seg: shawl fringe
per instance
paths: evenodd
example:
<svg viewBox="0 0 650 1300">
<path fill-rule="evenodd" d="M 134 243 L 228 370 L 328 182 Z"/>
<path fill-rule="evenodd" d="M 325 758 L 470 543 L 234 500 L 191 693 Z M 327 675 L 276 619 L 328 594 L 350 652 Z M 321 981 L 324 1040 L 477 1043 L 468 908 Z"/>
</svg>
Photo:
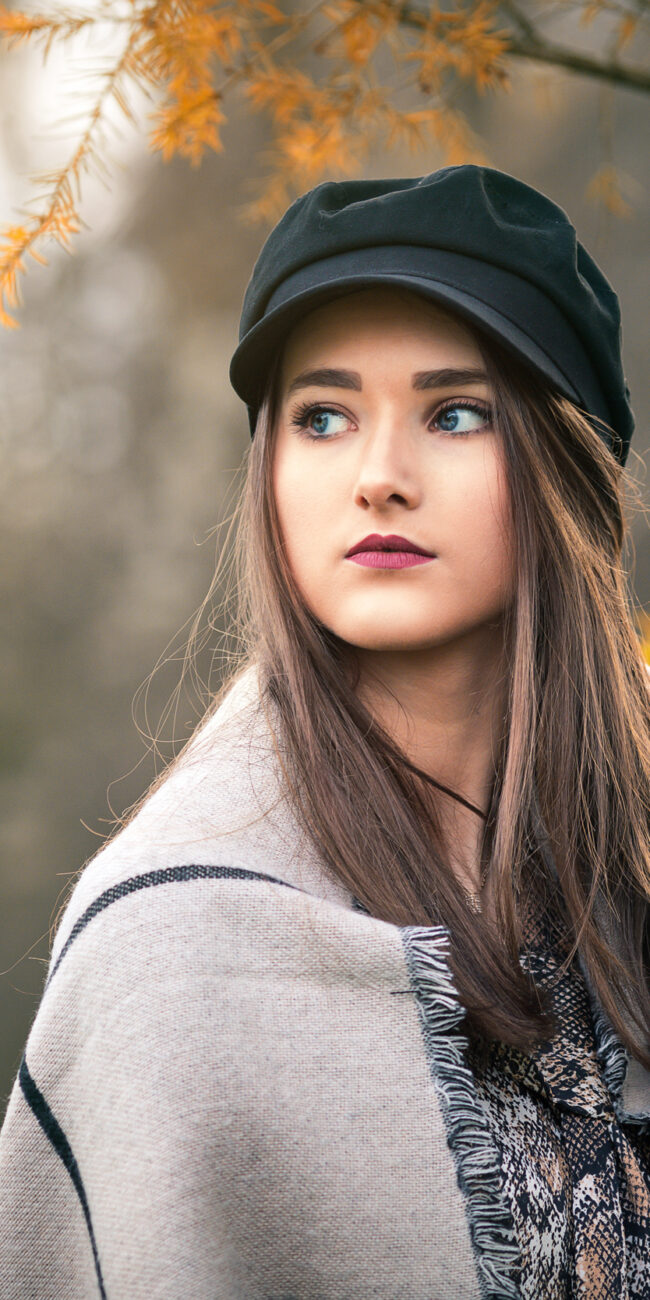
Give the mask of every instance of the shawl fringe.
<svg viewBox="0 0 650 1300">
<path fill-rule="evenodd" d="M 482 1300 L 519 1300 L 520 1256 L 510 1209 L 503 1194 L 497 1148 L 492 1139 L 485 1114 L 476 1093 L 473 1077 L 464 1057 L 469 1041 L 457 1028 L 465 1014 L 449 965 L 449 932 L 444 926 L 404 927 L 402 934 L 409 971 L 420 1010 L 426 1054 L 438 1093 L 447 1133 L 447 1141 L 455 1161 L 459 1185 L 465 1199 Z"/>
</svg>

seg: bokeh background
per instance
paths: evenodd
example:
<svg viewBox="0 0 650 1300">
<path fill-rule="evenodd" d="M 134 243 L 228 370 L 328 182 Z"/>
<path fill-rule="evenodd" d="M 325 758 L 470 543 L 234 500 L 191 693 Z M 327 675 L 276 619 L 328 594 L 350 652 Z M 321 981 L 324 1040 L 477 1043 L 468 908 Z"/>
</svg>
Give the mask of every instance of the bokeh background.
<svg viewBox="0 0 650 1300">
<path fill-rule="evenodd" d="M 113 819 L 141 794 L 155 773 L 142 731 L 155 729 L 180 673 L 178 661 L 163 662 L 150 681 L 146 711 L 141 687 L 187 627 L 210 585 L 218 545 L 233 505 L 249 436 L 245 410 L 228 386 L 228 372 L 243 291 L 268 228 L 245 225 L 241 218 L 266 140 L 264 122 L 240 109 L 224 130 L 224 154 L 208 154 L 198 170 L 178 158 L 167 165 L 147 147 L 146 134 L 126 125 L 110 146 L 111 182 L 88 181 L 82 211 L 86 226 L 69 255 L 54 246 L 47 270 L 30 263 L 18 331 L 0 330 L 0 617 L 2 621 L 2 688 L 0 711 L 0 1119 L 42 989 L 53 922 L 75 874 L 99 846 Z M 513 69 L 511 94 L 480 96 L 468 89 L 457 102 L 483 140 L 488 162 L 543 190 L 569 213 L 586 245 L 618 292 L 622 304 L 624 362 L 638 424 L 629 465 L 648 507 L 647 467 L 650 433 L 647 327 L 650 187 L 647 99 L 638 93 L 522 62 Z M 0 55 L 0 224 L 8 224 L 30 193 L 29 175 L 68 156 L 73 139 L 49 125 L 66 111 L 70 58 L 21 49 Z M 634 212 L 624 221 L 587 198 L 587 184 L 603 160 L 617 165 Z M 435 146 L 416 154 L 375 151 L 364 170 L 374 176 L 418 175 L 446 164 Z M 650 531 L 642 509 L 632 521 L 635 604 L 650 607 Z M 178 710 L 173 731 L 182 743 L 198 720 L 189 702 Z"/>
</svg>

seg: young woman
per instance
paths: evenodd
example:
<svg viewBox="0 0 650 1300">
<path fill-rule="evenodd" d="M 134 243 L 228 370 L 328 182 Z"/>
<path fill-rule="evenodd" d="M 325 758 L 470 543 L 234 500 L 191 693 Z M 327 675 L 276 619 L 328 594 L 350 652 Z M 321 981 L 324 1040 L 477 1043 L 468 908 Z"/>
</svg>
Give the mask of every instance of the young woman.
<svg viewBox="0 0 650 1300">
<path fill-rule="evenodd" d="M 81 875 L 56 932 L 49 974 L 0 1137 L 0 1294 L 8 1300 L 179 1300 L 503 1300 L 639 1300 L 650 1295 L 650 772 L 650 692 L 622 566 L 624 470 L 634 424 L 621 363 L 618 299 L 558 206 L 517 179 L 492 169 L 462 165 L 410 180 L 325 183 L 295 202 L 266 241 L 248 288 L 230 378 L 249 408 L 252 438 L 239 534 L 245 654 L 183 753 Z"/>
</svg>

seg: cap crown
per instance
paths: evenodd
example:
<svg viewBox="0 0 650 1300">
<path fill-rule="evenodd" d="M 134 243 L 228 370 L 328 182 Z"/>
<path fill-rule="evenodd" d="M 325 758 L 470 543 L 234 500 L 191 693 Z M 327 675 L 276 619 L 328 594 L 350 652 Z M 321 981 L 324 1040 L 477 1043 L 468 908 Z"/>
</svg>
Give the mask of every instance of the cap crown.
<svg viewBox="0 0 650 1300">
<path fill-rule="evenodd" d="M 611 416 L 610 423 L 622 440 L 621 460 L 625 460 L 634 423 L 621 357 L 622 333 L 619 300 L 609 281 L 577 238 L 576 231 L 564 210 L 541 192 L 505 172 L 472 164 L 446 167 L 423 177 L 374 180 L 325 181 L 293 202 L 264 243 L 245 294 L 239 332 L 240 342 L 263 319 L 266 307 L 279 284 L 297 270 L 330 256 L 357 249 L 396 245 L 436 249 L 463 254 L 522 277 L 544 293 L 562 313 L 581 342 L 597 374 Z"/>
</svg>

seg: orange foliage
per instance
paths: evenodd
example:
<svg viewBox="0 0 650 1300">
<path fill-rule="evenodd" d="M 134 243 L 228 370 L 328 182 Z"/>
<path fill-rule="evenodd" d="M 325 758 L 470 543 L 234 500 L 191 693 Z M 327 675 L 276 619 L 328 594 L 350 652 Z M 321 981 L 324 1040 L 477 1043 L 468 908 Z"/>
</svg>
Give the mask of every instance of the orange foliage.
<svg viewBox="0 0 650 1300">
<path fill-rule="evenodd" d="M 604 0 L 588 0 L 580 16 L 580 23 L 585 26 L 590 25 L 597 16 L 602 12 Z"/>
<path fill-rule="evenodd" d="M 634 36 L 638 30 L 639 22 L 639 18 L 638 14 L 632 15 L 627 14 L 623 17 L 619 24 L 616 35 L 616 53 L 620 52 L 624 47 Z"/>
<path fill-rule="evenodd" d="M 638 624 L 641 640 L 642 651 L 646 662 L 650 666 L 650 612 L 641 608 L 636 611 L 636 619 Z"/>
<path fill-rule="evenodd" d="M 256 73 L 244 89 L 244 93 L 256 109 L 266 109 L 275 123 L 285 125 L 295 117 L 298 112 L 311 105 L 316 112 L 321 102 L 316 85 L 311 78 L 297 68 L 274 68 L 273 70 Z"/>
<path fill-rule="evenodd" d="M 135 120 L 127 98 L 128 86 L 137 86 L 158 101 L 150 115 L 149 144 L 166 161 L 179 154 L 198 166 L 206 149 L 222 152 L 227 95 L 238 90 L 251 110 L 266 115 L 272 139 L 263 157 L 270 167 L 262 189 L 242 213 L 249 221 L 274 221 L 296 195 L 325 177 L 355 173 L 372 144 L 417 150 L 433 141 L 448 164 L 486 161 L 463 114 L 451 104 L 458 85 L 468 81 L 480 92 L 510 89 L 507 67 L 514 28 L 497 26 L 498 0 L 458 0 L 453 10 L 412 6 L 403 0 L 316 0 L 311 6 L 276 0 L 131 0 L 126 13 L 116 0 L 104 0 L 94 14 L 79 14 L 67 9 L 30 15 L 0 6 L 0 34 L 9 49 L 27 40 L 47 53 L 54 42 L 68 41 L 83 29 L 113 20 L 125 36 L 123 51 L 108 74 L 103 74 L 96 99 L 71 160 L 58 172 L 32 179 L 44 187 L 40 212 L 21 210 L 21 222 L 7 226 L 0 237 L 0 325 L 17 326 L 8 309 L 20 304 L 18 278 L 25 270 L 25 253 L 46 264 L 40 248 L 50 238 L 67 248 L 82 224 L 77 210 L 82 178 L 92 165 L 103 167 L 101 130 L 109 100 L 115 102 L 130 121 Z M 628 212 L 611 168 L 602 168 L 590 186 L 592 196 L 623 216 Z M 619 49 L 633 37 L 637 19 L 624 15 L 618 29 Z M 586 0 L 583 21 L 591 22 L 606 0 Z M 381 64 L 383 83 L 376 79 Z"/>
<path fill-rule="evenodd" d="M 324 12 L 333 22 L 334 30 L 327 40 L 319 43 L 319 53 L 327 53 L 333 56 L 345 58 L 351 65 L 359 67 L 366 65 L 375 53 L 380 43 L 396 31 L 399 23 L 399 9 L 388 0 L 371 0 L 361 5 L 357 0 L 338 0 L 338 3 L 326 5 Z"/>
<path fill-rule="evenodd" d="M 29 15 L 0 6 L 0 32 L 5 38 L 10 48 L 33 37 L 35 42 L 41 37 L 44 37 L 44 55 L 48 53 L 53 40 L 57 38 L 64 40 L 79 33 L 84 27 L 91 25 L 97 20 L 92 16 L 67 15 L 59 19 L 53 16 L 43 16 Z"/>
<path fill-rule="evenodd" d="M 614 167 L 610 165 L 603 165 L 596 173 L 587 187 L 586 191 L 587 197 L 602 204 L 610 211 L 620 218 L 626 219 L 630 217 L 633 209 L 626 201 L 621 193 L 619 176 Z"/>
<path fill-rule="evenodd" d="M 509 89 L 509 81 L 503 61 L 508 52 L 510 32 L 506 29 L 495 31 L 492 27 L 495 5 L 487 0 L 479 0 L 478 4 L 465 10 L 446 12 L 432 9 L 422 27 L 421 39 L 417 48 L 403 56 L 419 64 L 418 81 L 423 92 L 439 89 L 444 72 L 451 69 L 464 79 L 473 79 L 479 92 L 495 87 Z"/>
</svg>

